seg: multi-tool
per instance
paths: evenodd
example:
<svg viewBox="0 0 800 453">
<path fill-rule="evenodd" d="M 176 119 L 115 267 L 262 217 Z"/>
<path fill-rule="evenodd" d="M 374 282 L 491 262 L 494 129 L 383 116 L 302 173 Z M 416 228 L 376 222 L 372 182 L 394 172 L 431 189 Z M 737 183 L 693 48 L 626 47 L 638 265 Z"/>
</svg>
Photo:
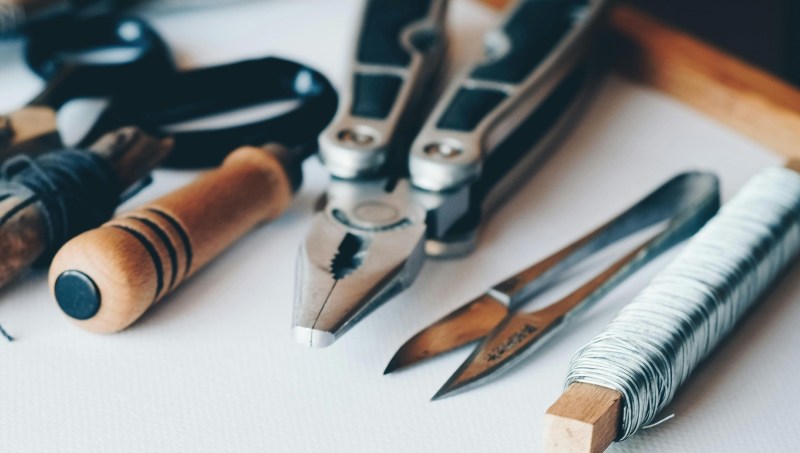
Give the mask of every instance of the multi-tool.
<svg viewBox="0 0 800 453">
<path fill-rule="evenodd" d="M 467 67 L 449 83 L 433 107 L 426 109 L 431 87 L 446 55 L 445 0 L 372 0 L 365 3 L 350 72 L 350 91 L 344 91 L 337 116 L 320 137 L 320 156 L 333 177 L 298 256 L 293 328 L 296 341 L 314 347 L 326 347 L 371 311 L 413 283 L 427 256 L 450 257 L 470 252 L 484 216 L 520 182 L 529 178 L 533 167 L 564 135 L 584 108 L 596 72 L 592 51 L 608 0 L 522 0 L 511 9 L 500 26 L 486 35 L 484 56 Z"/>
</svg>

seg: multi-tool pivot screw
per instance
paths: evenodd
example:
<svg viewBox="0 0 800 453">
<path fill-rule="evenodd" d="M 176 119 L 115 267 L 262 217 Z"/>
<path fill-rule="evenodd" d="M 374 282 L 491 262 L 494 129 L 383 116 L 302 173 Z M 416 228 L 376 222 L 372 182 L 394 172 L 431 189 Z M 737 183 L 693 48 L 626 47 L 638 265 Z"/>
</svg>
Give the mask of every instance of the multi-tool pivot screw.
<svg viewBox="0 0 800 453">
<path fill-rule="evenodd" d="M 371 144 L 375 140 L 373 136 L 369 134 L 351 129 L 344 129 L 338 133 L 338 139 L 342 142 L 346 144 L 358 146 L 365 146 Z"/>
<path fill-rule="evenodd" d="M 446 158 L 452 158 L 457 156 L 463 153 L 463 149 L 455 145 L 446 143 L 434 143 L 427 145 L 424 149 L 425 153 L 430 156 L 437 155 Z"/>
</svg>

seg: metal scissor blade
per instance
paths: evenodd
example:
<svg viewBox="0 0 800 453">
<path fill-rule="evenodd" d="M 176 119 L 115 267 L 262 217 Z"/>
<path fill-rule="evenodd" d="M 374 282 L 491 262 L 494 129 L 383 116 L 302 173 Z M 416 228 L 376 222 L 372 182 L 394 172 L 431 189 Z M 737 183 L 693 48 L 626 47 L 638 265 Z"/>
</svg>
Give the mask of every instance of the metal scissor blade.
<svg viewBox="0 0 800 453">
<path fill-rule="evenodd" d="M 438 392 L 434 395 L 433 400 L 459 393 L 484 383 L 500 375 L 502 371 L 510 368 L 534 351 L 536 346 L 540 346 L 553 330 L 556 324 L 556 319 L 544 318 L 540 312 L 528 313 L 511 313 L 485 338 Z"/>
<path fill-rule="evenodd" d="M 504 318 L 508 312 L 508 306 L 487 294 L 484 294 L 459 308 L 419 332 L 402 346 L 391 359 L 384 372 L 386 374 L 456 349 L 481 339 L 495 328 Z"/>
<path fill-rule="evenodd" d="M 423 251 L 425 232 L 424 211 L 410 200 L 406 183 L 400 182 L 392 193 L 386 193 L 379 182 L 362 183 L 340 181 L 332 183 L 326 207 L 314 216 L 311 228 L 300 250 L 298 261 L 293 331 L 298 342 L 315 347 L 327 346 L 371 311 L 411 284 L 421 267 L 424 257 Z"/>
<path fill-rule="evenodd" d="M 670 220 L 663 230 L 616 261 L 594 277 L 560 300 L 540 310 L 526 314 L 512 312 L 481 343 L 434 397 L 436 399 L 469 389 L 498 376 L 532 353 L 552 336 L 569 324 L 569 320 L 598 301 L 621 282 L 666 250 L 695 233 L 719 208 L 718 182 L 712 174 L 694 172 L 680 175 L 667 182 L 632 207 L 605 225 L 545 260 L 521 272 L 505 282 L 495 286 L 493 291 L 508 298 L 513 308 L 533 294 L 534 284 L 547 274 L 547 269 L 559 268 L 558 263 L 570 262 L 570 256 L 587 256 L 622 238 L 659 220 Z"/>
</svg>

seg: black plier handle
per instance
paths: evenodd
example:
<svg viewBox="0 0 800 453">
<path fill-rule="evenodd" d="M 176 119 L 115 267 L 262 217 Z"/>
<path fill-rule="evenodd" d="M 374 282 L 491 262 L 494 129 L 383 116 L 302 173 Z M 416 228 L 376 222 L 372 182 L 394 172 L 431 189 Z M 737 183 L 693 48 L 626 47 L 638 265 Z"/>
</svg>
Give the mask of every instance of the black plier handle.
<svg viewBox="0 0 800 453">
<path fill-rule="evenodd" d="M 446 43 L 444 23 L 448 0 L 371 0 L 366 2 L 362 14 L 361 26 L 353 52 L 348 83 L 351 85 L 341 90 L 341 102 L 336 118 L 320 137 L 320 154 L 328 169 L 334 176 L 341 178 L 373 176 L 383 171 L 387 163 L 407 146 L 409 126 L 419 117 L 424 92 L 434 78 L 444 58 Z"/>
</svg>

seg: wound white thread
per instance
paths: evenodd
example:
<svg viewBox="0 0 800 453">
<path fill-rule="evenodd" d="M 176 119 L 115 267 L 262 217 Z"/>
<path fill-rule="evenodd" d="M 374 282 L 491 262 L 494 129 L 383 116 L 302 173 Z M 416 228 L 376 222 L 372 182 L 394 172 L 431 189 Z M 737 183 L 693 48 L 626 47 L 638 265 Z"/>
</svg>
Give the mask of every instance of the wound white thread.
<svg viewBox="0 0 800 453">
<path fill-rule="evenodd" d="M 674 261 L 663 270 L 629 305 L 625 307 L 604 331 L 576 353 L 572 359 L 566 385 L 578 382 L 598 385 L 619 391 L 624 396 L 621 432 L 617 440 L 623 440 L 653 421 L 657 415 L 673 398 L 678 388 L 698 365 L 731 330 L 744 313 L 774 281 L 800 249 L 800 174 L 786 168 L 768 168 L 752 178 L 738 194 L 721 209 L 720 213 L 701 229 Z"/>
</svg>

